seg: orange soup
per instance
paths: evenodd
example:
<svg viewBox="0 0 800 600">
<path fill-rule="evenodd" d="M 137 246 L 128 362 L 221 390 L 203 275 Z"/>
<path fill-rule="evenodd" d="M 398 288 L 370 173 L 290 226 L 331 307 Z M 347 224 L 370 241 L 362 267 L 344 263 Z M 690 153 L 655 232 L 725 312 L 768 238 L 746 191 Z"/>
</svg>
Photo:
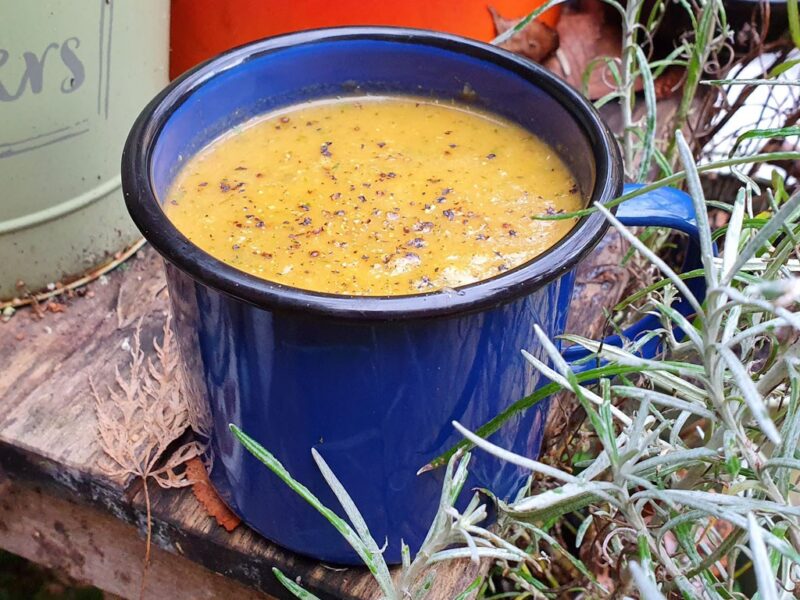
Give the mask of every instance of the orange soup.
<svg viewBox="0 0 800 600">
<path fill-rule="evenodd" d="M 302 289 L 335 294 L 379 296 L 413 294 L 458 287 L 494 276 L 528 261 L 552 246 L 572 228 L 575 220 L 542 220 L 538 216 L 578 210 L 583 200 L 574 177 L 553 149 L 523 128 L 507 120 L 457 104 L 405 97 L 369 97 L 314 101 L 261 116 L 228 132 L 189 160 L 176 178 L 165 204 L 165 212 L 178 229 L 204 251 L 235 267 L 264 279 Z"/>
</svg>

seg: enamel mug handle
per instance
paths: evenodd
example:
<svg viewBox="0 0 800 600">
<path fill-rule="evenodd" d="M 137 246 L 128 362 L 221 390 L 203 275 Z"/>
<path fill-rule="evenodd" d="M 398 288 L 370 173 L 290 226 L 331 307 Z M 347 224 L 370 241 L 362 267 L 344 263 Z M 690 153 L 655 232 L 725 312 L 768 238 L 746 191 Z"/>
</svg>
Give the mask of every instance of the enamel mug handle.
<svg viewBox="0 0 800 600">
<path fill-rule="evenodd" d="M 693 202 L 688 194 L 672 188 L 665 187 L 635 197 L 620 204 L 615 216 L 626 226 L 650 226 L 667 227 L 686 233 L 689 238 L 689 244 L 682 270 L 683 274 L 702 266 L 698 230 Z M 647 315 L 623 331 L 622 335 L 607 336 L 603 341 L 603 345 L 622 347 L 623 339 L 634 340 L 646 333 L 660 327 L 660 319 L 654 315 Z M 700 276 L 686 280 L 686 285 L 701 304 L 704 300 L 706 291 L 705 278 Z M 653 337 L 640 348 L 638 354 L 644 358 L 653 358 L 661 349 L 661 342 L 657 337 Z M 564 358 L 571 363 L 591 355 L 590 351 L 580 346 L 574 345 L 562 351 Z M 671 307 L 687 317 L 694 312 L 689 302 L 681 296 Z M 573 365 L 573 370 L 580 371 L 597 366 L 592 361 L 585 365 Z M 627 184 L 624 188 L 625 193 L 641 188 L 642 184 Z"/>
</svg>

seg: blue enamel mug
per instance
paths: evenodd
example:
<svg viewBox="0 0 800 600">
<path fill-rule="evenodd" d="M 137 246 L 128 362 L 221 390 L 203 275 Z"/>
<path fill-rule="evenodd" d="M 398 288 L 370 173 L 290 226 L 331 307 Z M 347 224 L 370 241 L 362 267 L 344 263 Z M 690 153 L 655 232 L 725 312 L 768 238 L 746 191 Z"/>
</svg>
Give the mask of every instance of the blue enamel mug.
<svg viewBox="0 0 800 600">
<path fill-rule="evenodd" d="M 122 180 L 128 210 L 145 237 L 163 257 L 189 395 L 197 406 L 195 429 L 208 438 L 212 481 L 224 501 L 249 525 L 274 542 L 293 551 L 335 563 L 357 563 L 357 556 L 334 528 L 233 439 L 227 425 L 234 423 L 272 452 L 292 474 L 330 507 L 339 507 L 310 456 L 312 447 L 320 452 L 352 496 L 377 540 L 387 540 L 386 559 L 400 562 L 400 539 L 417 549 L 436 511 L 443 475 L 439 469 L 417 475 L 418 469 L 459 441 L 452 420 L 475 429 L 536 388 L 541 380 L 520 353 L 521 348 L 546 361 L 532 329 L 536 323 L 552 338 L 562 333 L 568 316 L 576 264 L 590 252 L 609 226 L 599 212 L 582 218 L 565 238 L 529 263 L 460 289 L 394 297 L 356 297 L 310 292 L 263 280 L 230 267 L 199 249 L 171 224 L 160 207 L 173 179 L 188 158 L 229 129 L 257 115 L 302 101 L 351 94 L 401 94 L 460 100 L 467 85 L 475 105 L 515 121 L 549 143 L 573 171 L 587 204 L 609 202 L 623 191 L 623 170 L 615 141 L 591 105 L 568 85 L 533 63 L 498 48 L 446 34 L 415 30 L 369 27 L 309 31 L 267 39 L 235 49 L 201 65 L 172 83 L 147 106 L 132 128 L 122 159 Z M 660 190 L 623 203 L 616 214 L 626 224 L 674 227 L 697 238 L 691 199 L 677 190 Z M 532 458 L 538 455 L 547 411 L 546 401 L 513 418 L 489 439 L 501 446 Z M 471 485 L 484 487 L 507 499 L 523 485 L 528 473 L 478 452 L 471 463 Z M 625 333 L 633 338 L 658 325 L 652 316 Z M 696 244 L 689 244 L 688 267 L 699 265 Z M 656 352 L 655 338 L 642 352 Z M 688 314 L 687 301 L 675 305 Z M 582 355 L 570 350 L 571 361 Z"/>
</svg>

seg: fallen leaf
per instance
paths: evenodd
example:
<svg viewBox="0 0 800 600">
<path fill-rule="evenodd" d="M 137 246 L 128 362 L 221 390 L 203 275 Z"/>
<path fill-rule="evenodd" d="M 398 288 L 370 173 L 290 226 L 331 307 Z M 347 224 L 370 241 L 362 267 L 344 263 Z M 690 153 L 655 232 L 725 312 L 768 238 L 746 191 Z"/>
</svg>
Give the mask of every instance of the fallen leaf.
<svg viewBox="0 0 800 600">
<path fill-rule="evenodd" d="M 47 310 L 53 313 L 62 313 L 66 310 L 66 305 L 55 301 L 52 301 L 47 304 Z"/>
<path fill-rule="evenodd" d="M 98 464 L 108 476 L 123 478 L 130 476 L 141 477 L 143 481 L 151 479 L 164 488 L 188 486 L 189 482 L 177 467 L 203 451 L 196 441 L 188 442 L 175 451 L 169 451 L 173 444 L 190 428 L 190 409 L 183 389 L 177 346 L 171 326 L 171 316 L 167 316 L 163 326 L 161 344 L 154 337 L 152 344 L 155 356 L 146 356 L 140 340 L 143 318 L 140 318 L 126 351 L 131 355 L 126 375 L 116 368 L 114 380 L 99 388 L 91 378 L 89 382 L 95 402 L 99 440 L 105 456 Z"/>
<path fill-rule="evenodd" d="M 682 87 L 685 76 L 685 70 L 677 67 L 670 67 L 654 82 L 655 94 L 657 100 L 664 100 L 676 94 Z"/>
<path fill-rule="evenodd" d="M 231 532 L 239 525 L 241 521 L 220 498 L 211 484 L 205 467 L 200 457 L 194 457 L 186 463 L 186 476 L 193 481 L 192 490 L 196 498 L 203 506 L 210 516 L 214 517 L 219 526 L 223 527 L 226 531 Z"/>
<path fill-rule="evenodd" d="M 145 552 L 139 597 L 143 599 L 152 541 L 152 518 L 147 481 L 154 480 L 161 488 L 184 487 L 192 483 L 180 467 L 192 458 L 200 455 L 204 448 L 196 441 L 187 442 L 168 455 L 168 450 L 190 427 L 190 411 L 183 390 L 176 345 L 169 314 L 163 324 L 161 344 L 154 336 L 152 342 L 155 358 L 146 356 L 141 344 L 141 331 L 144 316 L 140 318 L 134 331 L 132 343 L 125 350 L 131 354 L 126 377 L 116 367 L 114 380 L 105 384 L 102 394 L 90 376 L 89 383 L 95 402 L 99 442 L 105 456 L 97 463 L 107 475 L 116 478 L 139 477 L 143 486 L 146 510 L 146 531 Z"/>
<path fill-rule="evenodd" d="M 543 62 L 543 66 L 560 76 L 577 89 L 583 91 L 583 77 L 585 72 L 595 59 L 606 57 L 618 60 L 621 55 L 621 31 L 619 22 L 601 0 L 583 0 L 575 4 L 570 3 L 565 5 L 556 28 L 559 38 L 559 46 L 557 51 Z M 592 70 L 588 80 L 588 98 L 597 99 L 614 90 L 614 81 L 610 70 L 602 64 L 598 64 Z M 637 89 L 641 89 L 641 83 L 637 82 Z"/>
<path fill-rule="evenodd" d="M 528 25 L 505 42 L 500 47 L 530 59 L 539 63 L 553 53 L 559 45 L 559 35 L 555 30 L 543 23 L 533 19 Z M 501 16 L 492 6 L 488 6 L 498 36 L 514 26 L 522 19 L 507 19 Z"/>
</svg>

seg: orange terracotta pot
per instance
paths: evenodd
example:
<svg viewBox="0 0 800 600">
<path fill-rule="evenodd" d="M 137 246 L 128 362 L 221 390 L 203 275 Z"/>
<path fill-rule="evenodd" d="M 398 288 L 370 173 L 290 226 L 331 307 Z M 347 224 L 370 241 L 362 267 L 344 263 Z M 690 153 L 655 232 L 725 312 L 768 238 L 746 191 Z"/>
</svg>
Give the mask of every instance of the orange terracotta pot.
<svg viewBox="0 0 800 600">
<path fill-rule="evenodd" d="M 488 8 L 489 4 L 506 18 L 520 18 L 542 4 L 545 0 L 399 0 L 392 2 L 374 0 L 172 0 L 170 77 L 174 77 L 196 64 L 232 47 L 265 37 L 297 30 L 346 25 L 392 25 L 413 27 L 443 31 L 489 42 L 496 34 Z M 553 27 L 558 18 L 560 7 L 556 6 L 539 17 L 541 21 Z"/>
</svg>

